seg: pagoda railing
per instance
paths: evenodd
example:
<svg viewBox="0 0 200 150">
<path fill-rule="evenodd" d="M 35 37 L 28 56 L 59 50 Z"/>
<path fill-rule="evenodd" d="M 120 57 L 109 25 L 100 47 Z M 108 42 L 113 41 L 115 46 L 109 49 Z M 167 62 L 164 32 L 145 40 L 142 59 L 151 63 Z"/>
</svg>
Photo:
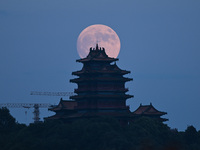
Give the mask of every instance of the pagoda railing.
<svg viewBox="0 0 200 150">
<path fill-rule="evenodd" d="M 127 92 L 128 90 L 128 88 L 112 88 L 106 87 L 102 88 L 92 88 L 94 89 L 88 88 L 79 89 L 81 88 L 75 89 L 74 90 L 75 93 L 84 92 L 94 92 L 103 91 L 107 91 L 111 92 L 112 91 L 117 92 L 118 91 L 123 92 Z"/>
</svg>

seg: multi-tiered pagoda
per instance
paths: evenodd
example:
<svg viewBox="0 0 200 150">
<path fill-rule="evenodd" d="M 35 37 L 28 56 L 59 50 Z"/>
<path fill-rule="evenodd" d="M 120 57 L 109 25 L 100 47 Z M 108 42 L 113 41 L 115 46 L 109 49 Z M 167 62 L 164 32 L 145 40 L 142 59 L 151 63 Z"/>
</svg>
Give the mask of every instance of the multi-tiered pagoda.
<svg viewBox="0 0 200 150">
<path fill-rule="evenodd" d="M 129 90 L 125 87 L 125 83 L 132 80 L 131 78 L 127 78 L 122 75 L 130 73 L 130 71 L 122 70 L 115 63 L 119 59 L 109 57 L 106 53 L 104 48 L 99 48 L 97 43 L 96 49 L 89 48 L 91 49 L 87 57 L 82 59 L 77 60 L 77 62 L 83 63 L 83 68 L 79 71 L 74 72 L 71 74 L 79 77 L 69 81 L 77 84 L 78 88 L 73 91 L 78 95 L 70 97 L 78 103 L 76 109 L 78 113 L 81 113 L 87 116 L 108 114 L 109 115 L 116 115 L 127 113 L 129 112 L 129 107 L 125 105 L 127 99 L 134 96 L 125 93 Z"/>
<path fill-rule="evenodd" d="M 90 51 L 87 57 L 76 61 L 83 64 L 82 70 L 78 71 L 72 72 L 72 75 L 75 75 L 79 78 L 71 79 L 70 82 L 78 84 L 78 88 L 74 90 L 75 95 L 70 97 L 72 100 L 70 105 L 73 105 L 73 110 L 76 112 L 72 113 L 73 111 L 66 107 L 68 103 L 69 105 L 69 101 L 66 102 L 62 100 L 57 107 L 50 109 L 55 112 L 57 114 L 47 119 L 67 119 L 84 118 L 88 118 L 100 116 L 111 116 L 119 118 L 120 122 L 126 122 L 127 118 L 129 118 L 131 113 L 128 106 L 126 106 L 126 100 L 134 96 L 125 93 L 129 91 L 125 87 L 125 83 L 132 80 L 123 76 L 131 72 L 130 71 L 122 70 L 116 65 L 117 58 L 112 58 L 107 55 L 104 48 L 98 47 L 98 43 L 94 49 L 90 48 Z"/>
<path fill-rule="evenodd" d="M 54 115 L 45 119 L 61 119 L 66 121 L 70 121 L 74 120 L 78 118 L 90 118 L 102 116 L 108 116 L 117 118 L 121 124 L 127 124 L 128 122 L 138 118 L 139 116 L 143 116 L 143 109 L 139 109 L 133 113 L 130 111 L 128 106 L 126 106 L 126 100 L 134 96 L 127 94 L 128 90 L 125 86 L 125 83 L 132 80 L 132 78 L 123 77 L 131 71 L 121 70 L 116 64 L 117 58 L 112 58 L 107 55 L 104 48 L 98 47 L 98 43 L 94 49 L 90 48 L 89 55 L 85 58 L 79 59 L 76 61 L 83 64 L 82 70 L 78 71 L 72 72 L 72 74 L 78 77 L 69 81 L 77 84 L 78 88 L 74 90 L 75 95 L 70 97 L 73 100 L 67 101 L 61 100 L 58 106 L 51 109 L 53 111 L 57 113 Z M 158 113 L 156 109 L 154 109 L 154 112 L 151 111 L 148 115 L 149 117 L 154 116 Z M 158 114 L 158 118 L 165 114 Z"/>
</svg>

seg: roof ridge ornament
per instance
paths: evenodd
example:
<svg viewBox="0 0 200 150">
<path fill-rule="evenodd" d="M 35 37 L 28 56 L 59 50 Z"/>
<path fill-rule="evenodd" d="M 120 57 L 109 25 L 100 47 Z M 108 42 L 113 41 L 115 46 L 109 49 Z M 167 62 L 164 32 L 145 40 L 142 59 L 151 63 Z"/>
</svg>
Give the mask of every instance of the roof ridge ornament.
<svg viewBox="0 0 200 150">
<path fill-rule="evenodd" d="M 100 50 L 98 48 L 98 41 L 96 45 L 96 50 Z"/>
</svg>

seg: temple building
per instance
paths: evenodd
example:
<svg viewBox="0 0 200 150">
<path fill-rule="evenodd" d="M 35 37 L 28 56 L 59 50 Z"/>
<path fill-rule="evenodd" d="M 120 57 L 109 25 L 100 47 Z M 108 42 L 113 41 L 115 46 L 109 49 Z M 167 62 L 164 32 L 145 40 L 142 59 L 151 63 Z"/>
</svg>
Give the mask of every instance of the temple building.
<svg viewBox="0 0 200 150">
<path fill-rule="evenodd" d="M 77 102 L 75 101 L 67 100 L 63 100 L 61 97 L 59 104 L 56 106 L 48 109 L 51 111 L 54 111 L 56 114 L 53 116 L 46 118 L 47 119 L 64 119 L 68 116 L 73 114 L 76 113 L 75 107 L 77 106 Z"/>
<path fill-rule="evenodd" d="M 94 49 L 90 48 L 89 55 L 85 58 L 79 59 L 76 61 L 83 64 L 82 70 L 76 71 L 71 74 L 77 76 L 77 78 L 71 79 L 70 82 L 77 84 L 77 89 L 74 90 L 75 95 L 70 97 L 71 100 L 65 101 L 61 99 L 59 104 L 56 107 L 49 109 L 57 114 L 54 115 L 45 119 L 60 119 L 64 120 L 68 122 L 72 121 L 78 118 L 92 118 L 102 116 L 108 116 L 117 118 L 121 124 L 127 124 L 129 121 L 142 115 L 143 110 L 140 106 L 135 112 L 131 112 L 128 106 L 126 106 L 126 100 L 134 96 L 127 94 L 128 90 L 125 86 L 125 82 L 132 81 L 132 78 L 128 78 L 123 76 L 130 73 L 130 71 L 120 69 L 115 62 L 119 60 L 116 58 L 112 58 L 107 55 L 104 48 L 98 47 L 98 43 Z M 151 113 L 153 108 L 152 104 L 152 109 L 145 110 L 150 111 L 149 115 L 144 114 L 147 116 L 152 116 L 160 118 L 163 113 L 158 113 L 159 115 L 156 114 L 156 109 L 154 109 L 154 113 Z"/>
<path fill-rule="evenodd" d="M 150 105 L 144 105 L 140 104 L 140 105 L 133 113 L 134 120 L 135 119 L 137 119 L 141 117 L 149 117 L 157 119 L 161 121 L 161 122 L 168 121 L 168 119 L 162 118 L 160 117 L 168 113 L 159 111 L 156 109 L 154 107 L 151 102 Z"/>
</svg>

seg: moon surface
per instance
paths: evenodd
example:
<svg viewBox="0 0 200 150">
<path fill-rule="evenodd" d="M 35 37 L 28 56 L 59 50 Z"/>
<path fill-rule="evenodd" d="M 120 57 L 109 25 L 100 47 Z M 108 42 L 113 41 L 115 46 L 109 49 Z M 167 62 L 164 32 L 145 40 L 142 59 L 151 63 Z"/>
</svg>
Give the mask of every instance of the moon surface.
<svg viewBox="0 0 200 150">
<path fill-rule="evenodd" d="M 111 28 L 105 25 L 97 24 L 89 26 L 82 31 L 79 36 L 77 42 L 77 49 L 78 53 L 81 58 L 85 58 L 89 53 L 89 51 L 90 47 L 95 48 L 97 43 L 98 43 L 99 47 L 104 47 L 105 49 L 106 54 L 110 57 L 116 58 L 118 56 L 120 49 L 120 40 L 118 36 L 115 31 Z"/>
</svg>

